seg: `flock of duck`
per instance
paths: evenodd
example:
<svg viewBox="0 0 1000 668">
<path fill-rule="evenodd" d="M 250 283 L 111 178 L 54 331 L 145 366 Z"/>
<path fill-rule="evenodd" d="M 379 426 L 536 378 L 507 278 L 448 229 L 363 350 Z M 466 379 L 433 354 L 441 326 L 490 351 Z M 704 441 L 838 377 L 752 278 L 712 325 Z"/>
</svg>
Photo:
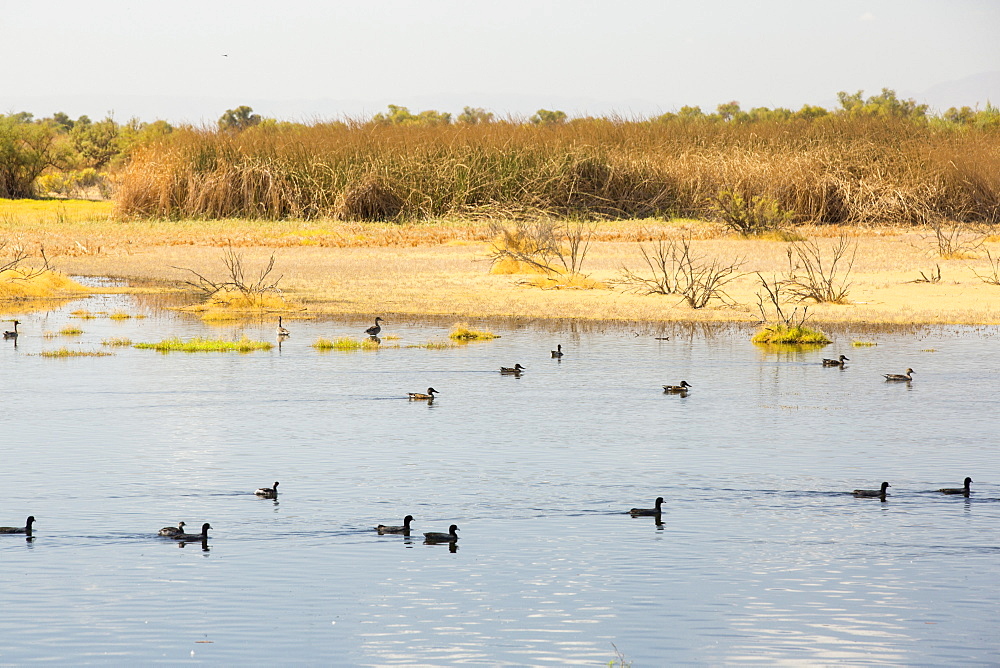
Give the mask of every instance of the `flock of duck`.
<svg viewBox="0 0 1000 668">
<path fill-rule="evenodd" d="M 180 521 L 177 526 L 164 527 L 158 531 L 158 536 L 184 542 L 207 542 L 210 523 L 203 523 L 200 533 L 189 533 L 185 531 L 186 522 Z M 453 543 L 458 540 L 458 527 L 452 523 L 447 532 L 424 532 L 425 543 Z M 410 535 L 410 525 L 414 519 L 412 515 L 405 515 L 402 525 L 379 525 L 373 528 L 381 535 L 390 534 Z M 878 489 L 855 489 L 852 494 L 858 498 L 877 498 L 886 502 L 887 490 L 891 485 L 884 481 Z M 626 512 L 634 516 L 655 516 L 658 524 L 664 497 L 656 497 L 654 508 L 633 508 Z M 36 517 L 29 516 L 24 527 L 0 527 L 0 534 L 18 534 L 32 536 L 32 527 Z M 678 384 L 662 386 L 665 393 L 685 396 L 692 387 L 685 379 Z M 942 488 L 937 491 L 943 494 L 970 496 L 971 477 L 966 477 L 962 488 Z M 432 402 L 439 392 L 430 386 L 426 392 L 409 392 L 409 400 Z M 882 374 L 887 382 L 911 382 L 914 371 L 909 367 L 904 374 Z M 256 490 L 255 495 L 262 498 L 277 499 L 279 482 L 275 481 L 272 487 L 263 487 Z M 842 354 L 835 358 L 824 358 L 821 366 L 844 368 L 849 358 Z M 519 376 L 526 370 L 519 362 L 511 367 L 500 366 L 500 374 Z M 376 338 L 381 331 L 382 317 L 376 317 L 373 325 L 364 331 L 369 337 Z M 284 327 L 279 315 L 276 333 L 281 340 L 290 337 L 291 331 Z M 16 339 L 19 334 L 18 330 L 19 320 L 13 320 L 14 330 L 3 332 L 3 339 Z M 560 344 L 551 353 L 552 359 L 561 359 L 564 355 Z"/>
<path fill-rule="evenodd" d="M 158 536 L 184 542 L 207 542 L 210 523 L 203 523 L 199 533 L 190 533 L 185 530 L 186 523 L 182 521 L 175 526 L 162 527 L 158 532 Z M 451 524 L 447 532 L 424 532 L 425 544 L 446 543 L 453 543 L 459 539 L 457 525 Z M 380 535 L 394 534 L 406 536 L 411 536 L 411 524 L 414 520 L 413 515 L 405 515 L 402 525 L 377 525 L 374 529 Z M 661 521 L 663 497 L 656 497 L 653 508 L 632 508 L 626 512 L 634 517 L 649 516 L 655 517 L 658 525 Z M 883 481 L 879 489 L 854 489 L 852 495 L 858 498 L 878 498 L 885 503 L 890 483 Z M 16 534 L 25 535 L 31 539 L 35 517 L 29 515 L 23 527 L 0 527 L 0 534 Z M 946 495 L 960 495 L 970 498 L 972 477 L 965 477 L 963 487 L 955 488 L 941 488 L 936 491 Z M 267 499 L 277 499 L 279 482 L 275 481 L 272 487 L 263 487 L 256 490 L 254 495 Z"/>
</svg>

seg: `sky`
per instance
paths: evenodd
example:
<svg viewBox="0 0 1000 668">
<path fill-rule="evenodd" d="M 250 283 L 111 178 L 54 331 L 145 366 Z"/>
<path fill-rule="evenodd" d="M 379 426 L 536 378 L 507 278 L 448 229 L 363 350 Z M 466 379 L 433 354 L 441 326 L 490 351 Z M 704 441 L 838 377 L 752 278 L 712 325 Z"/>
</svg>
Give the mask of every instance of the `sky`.
<svg viewBox="0 0 1000 668">
<path fill-rule="evenodd" d="M 989 0 L 778 0 L 701 2 L 665 0 L 267 0 L 173 0 L 166 2 L 107 0 L 0 0 L 0 114 L 28 110 L 41 118 L 60 110 L 70 115 L 210 124 L 228 109 L 247 104 L 263 116 L 300 121 L 369 117 L 391 104 L 459 113 L 464 106 L 483 107 L 499 115 L 528 116 L 539 108 L 564 110 L 571 115 L 645 117 L 696 105 L 707 111 L 734 99 L 745 109 L 759 106 L 799 108 L 806 103 L 835 109 L 837 91 L 864 91 L 867 97 L 887 87 L 940 111 L 950 106 L 1000 104 L 1000 2 Z"/>
</svg>

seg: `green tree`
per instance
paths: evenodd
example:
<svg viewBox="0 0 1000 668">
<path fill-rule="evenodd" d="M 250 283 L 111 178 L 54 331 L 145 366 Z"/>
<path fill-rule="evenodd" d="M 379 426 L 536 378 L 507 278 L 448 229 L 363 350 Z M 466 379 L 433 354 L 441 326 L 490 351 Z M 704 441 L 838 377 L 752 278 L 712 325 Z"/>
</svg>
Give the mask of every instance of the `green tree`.
<svg viewBox="0 0 1000 668">
<path fill-rule="evenodd" d="M 837 94 L 841 109 L 840 114 L 851 116 L 862 116 L 888 118 L 925 119 L 928 108 L 927 104 L 919 105 L 913 99 L 901 100 L 897 97 L 895 91 L 884 87 L 879 95 L 870 96 L 867 100 L 863 99 L 863 90 L 852 94 L 842 91 Z"/>
<path fill-rule="evenodd" d="M 372 122 L 381 125 L 448 125 L 451 121 L 451 114 L 432 110 L 426 110 L 416 114 L 412 114 L 407 107 L 389 104 L 387 114 L 380 113 L 373 115 Z"/>
<path fill-rule="evenodd" d="M 458 117 L 457 122 L 464 124 L 486 124 L 493 122 L 494 114 L 481 108 L 474 108 L 466 106 Z"/>
<path fill-rule="evenodd" d="M 830 112 L 824 108 L 819 106 L 813 106 L 807 104 L 793 114 L 794 118 L 809 120 L 813 120 L 830 115 Z"/>
<path fill-rule="evenodd" d="M 262 119 L 258 114 L 254 114 L 252 108 L 246 105 L 242 105 L 234 109 L 229 109 L 219 118 L 218 123 L 220 130 L 229 131 L 243 131 L 260 123 Z"/>
<path fill-rule="evenodd" d="M 529 118 L 529 122 L 536 125 L 559 125 L 565 123 L 567 116 L 565 112 L 558 110 L 553 110 L 539 109 L 534 115 Z"/>
<path fill-rule="evenodd" d="M 740 119 L 752 122 L 760 122 L 767 121 L 776 122 L 787 121 L 793 117 L 793 113 L 788 109 L 779 107 L 772 109 L 765 107 L 752 108 L 748 113 L 742 115 Z"/>
<path fill-rule="evenodd" d="M 726 121 L 739 120 L 742 113 L 739 102 L 734 101 L 717 105 L 717 113 L 721 120 Z"/>
<path fill-rule="evenodd" d="M 74 147 L 84 165 L 98 169 L 105 166 L 121 153 L 119 126 L 112 118 L 108 117 L 101 121 L 83 123 L 78 121 L 73 126 L 70 135 Z"/>
<path fill-rule="evenodd" d="M 678 118 L 686 120 L 691 120 L 702 119 L 706 117 L 699 106 L 682 106 L 677 114 Z"/>
<path fill-rule="evenodd" d="M 69 132 L 73 127 L 75 123 L 68 115 L 61 111 L 53 114 L 51 121 L 61 130 L 59 131 Z"/>
<path fill-rule="evenodd" d="M 57 165 L 64 158 L 58 142 L 58 132 L 52 123 L 36 123 L 22 120 L 25 116 L 16 114 L 9 116 L 0 116 L 0 197 L 9 198 L 29 198 L 35 195 L 35 181 L 47 167 Z M 29 113 L 28 118 L 33 118 Z"/>
<path fill-rule="evenodd" d="M 961 125 L 970 125 L 976 120 L 976 112 L 966 105 L 959 109 L 952 107 L 945 111 L 942 117 L 949 122 Z"/>
</svg>

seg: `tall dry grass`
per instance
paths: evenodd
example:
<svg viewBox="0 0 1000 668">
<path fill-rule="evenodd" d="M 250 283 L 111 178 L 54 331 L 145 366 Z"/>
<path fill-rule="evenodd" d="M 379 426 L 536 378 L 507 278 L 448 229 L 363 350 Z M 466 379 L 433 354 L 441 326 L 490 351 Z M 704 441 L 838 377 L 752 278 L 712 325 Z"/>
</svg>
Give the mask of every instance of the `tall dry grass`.
<svg viewBox="0 0 1000 668">
<path fill-rule="evenodd" d="M 636 121 L 593 119 L 544 128 L 508 122 L 455 126 L 385 126 L 366 124 L 258 127 L 239 133 L 191 129 L 178 132 L 138 151 L 118 179 L 117 212 L 125 216 L 162 218 L 337 219 L 368 221 L 534 214 L 579 215 L 616 218 L 661 215 L 712 217 L 712 200 L 722 190 L 773 198 L 801 224 L 915 224 L 942 217 L 969 222 L 1000 222 L 1000 134 L 988 130 L 943 128 L 909 121 L 831 117 L 812 121 L 763 122 L 750 124 Z"/>
</svg>

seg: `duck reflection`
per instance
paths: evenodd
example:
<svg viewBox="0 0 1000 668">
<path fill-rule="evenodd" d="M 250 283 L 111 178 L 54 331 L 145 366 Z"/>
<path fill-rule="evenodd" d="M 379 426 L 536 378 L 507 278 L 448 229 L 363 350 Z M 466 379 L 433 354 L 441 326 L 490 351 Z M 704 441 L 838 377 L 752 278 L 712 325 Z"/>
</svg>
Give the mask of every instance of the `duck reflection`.
<svg viewBox="0 0 1000 668">
<path fill-rule="evenodd" d="M 200 544 L 201 548 L 203 552 L 209 552 L 210 550 L 207 537 L 204 537 L 199 540 L 178 540 L 177 544 L 179 548 L 184 548 L 188 543 L 195 544 Z"/>
</svg>

